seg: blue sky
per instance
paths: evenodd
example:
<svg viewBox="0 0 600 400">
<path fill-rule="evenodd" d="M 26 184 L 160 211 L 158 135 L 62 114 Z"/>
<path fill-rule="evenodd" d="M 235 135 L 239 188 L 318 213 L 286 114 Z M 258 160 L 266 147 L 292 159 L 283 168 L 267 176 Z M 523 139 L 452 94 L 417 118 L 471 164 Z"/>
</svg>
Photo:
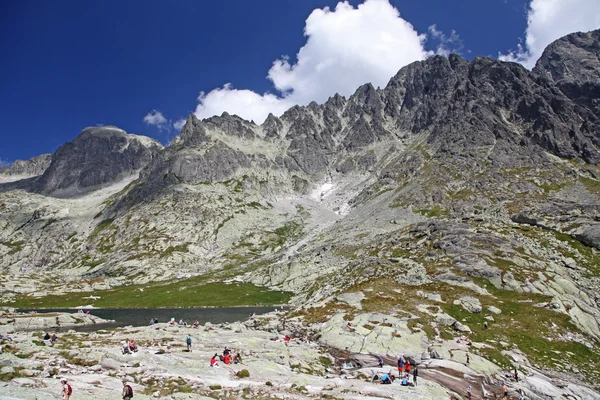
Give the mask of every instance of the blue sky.
<svg viewBox="0 0 600 400">
<path fill-rule="evenodd" d="M 178 132 L 173 124 L 195 111 L 202 116 L 238 100 L 230 88 L 245 89 L 244 94 L 263 103 L 265 92 L 282 97 L 274 85 L 282 88 L 291 79 L 312 78 L 310 67 L 296 68 L 298 50 L 308 42 L 302 31 L 306 28 L 316 31 L 312 46 L 317 50 L 319 41 L 327 42 L 328 35 L 343 37 L 344 32 L 330 32 L 330 23 L 324 17 L 309 24 L 306 19 L 315 10 L 329 6 L 332 17 L 338 2 L 326 0 L 275 0 L 165 1 L 152 0 L 58 1 L 19 0 L 3 3 L 0 15 L 0 110 L 0 160 L 26 159 L 42 153 L 53 152 L 65 142 L 73 140 L 84 127 L 99 124 L 117 125 L 129 132 L 148 135 L 166 143 Z M 531 0 L 391 0 L 391 5 L 399 11 L 400 16 L 389 15 L 388 22 L 394 19 L 411 23 L 415 34 L 397 24 L 394 29 L 404 29 L 407 45 L 419 45 L 429 54 L 452 49 L 469 59 L 477 55 L 497 57 L 500 52 L 516 59 L 523 56 L 517 47 L 520 42 L 527 45 L 528 15 Z M 395 59 L 395 54 L 403 53 L 404 42 L 395 41 L 387 51 L 392 61 L 373 69 L 359 69 L 354 80 L 338 82 L 339 91 L 351 93 L 355 89 L 347 86 L 371 77 L 387 82 L 390 65 L 404 66 L 406 59 Z M 291 82 L 284 97 L 295 91 L 298 95 L 288 97 L 285 102 L 275 99 L 280 110 L 290 102 L 304 102 L 313 95 L 320 101 L 327 93 L 328 86 L 320 84 L 322 92 L 307 91 L 301 97 L 299 82 Z M 284 55 L 289 56 L 290 72 L 284 65 L 278 71 L 269 69 Z M 165 118 L 144 119 L 154 109 Z M 208 94 L 200 108 L 197 98 L 201 90 Z M 225 105 L 213 101 L 217 94 L 230 95 L 223 100 Z M 357 21 L 362 29 L 382 29 Z M 350 1 L 347 12 L 364 1 Z M 374 12 L 393 14 L 391 6 Z M 363 36 L 347 40 L 359 42 Z M 355 11 L 356 21 L 362 17 Z M 375 3 L 388 0 L 368 0 Z M 222 88 L 228 82 L 232 87 Z"/>
</svg>

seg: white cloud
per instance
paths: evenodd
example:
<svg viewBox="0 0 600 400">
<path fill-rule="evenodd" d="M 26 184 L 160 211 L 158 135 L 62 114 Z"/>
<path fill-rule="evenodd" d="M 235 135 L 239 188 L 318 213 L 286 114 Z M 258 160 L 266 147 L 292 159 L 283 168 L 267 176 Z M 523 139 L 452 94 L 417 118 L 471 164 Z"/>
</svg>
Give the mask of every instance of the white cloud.
<svg viewBox="0 0 600 400">
<path fill-rule="evenodd" d="M 528 12 L 528 24 L 525 35 L 525 45 L 518 45 L 518 49 L 507 54 L 498 55 L 501 60 L 518 62 L 530 69 L 534 67 L 536 62 L 541 56 L 545 48 L 553 41 L 568 34 L 579 31 L 588 31 L 600 28 L 600 1 L 596 0 L 532 0 Z"/>
<path fill-rule="evenodd" d="M 178 131 L 180 131 L 183 127 L 185 125 L 186 119 L 180 119 L 173 123 L 173 127 Z"/>
<path fill-rule="evenodd" d="M 199 119 L 221 114 L 225 111 L 262 124 L 269 112 L 280 115 L 291 106 L 297 104 L 305 105 L 312 101 L 323 102 L 330 96 L 336 93 L 348 96 L 359 86 L 370 81 L 375 86 L 385 86 L 391 77 L 402 67 L 414 61 L 421 60 L 430 55 L 424 48 L 426 35 L 418 33 L 411 24 L 400 17 L 399 11 L 386 0 L 367 0 L 356 8 L 346 2 L 339 2 L 333 11 L 328 8 L 314 10 L 307 19 L 305 27 L 306 44 L 298 51 L 296 63 L 290 63 L 289 58 L 284 56 L 274 62 L 267 76 L 279 94 L 260 94 L 247 90 L 235 89 L 229 84 L 200 95 L 195 113 Z"/>
<path fill-rule="evenodd" d="M 160 111 L 154 110 L 153 110 L 147 114 L 143 119 L 144 122 L 149 125 L 152 125 L 156 126 L 160 129 L 165 129 L 168 125 L 168 121 L 163 115 Z"/>
<path fill-rule="evenodd" d="M 429 26 L 428 30 L 431 38 L 437 41 L 438 43 L 435 53 L 446 57 L 453 53 L 460 53 L 464 46 L 460 37 L 456 31 L 452 30 L 449 36 L 439 30 L 435 24 Z"/>
</svg>

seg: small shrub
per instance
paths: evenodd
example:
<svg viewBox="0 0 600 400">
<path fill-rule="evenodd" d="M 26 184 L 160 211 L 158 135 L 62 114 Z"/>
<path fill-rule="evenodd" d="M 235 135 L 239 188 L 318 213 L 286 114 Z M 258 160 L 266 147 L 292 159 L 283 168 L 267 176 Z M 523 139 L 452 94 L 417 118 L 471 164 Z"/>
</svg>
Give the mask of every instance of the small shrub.
<svg viewBox="0 0 600 400">
<path fill-rule="evenodd" d="M 219 384 L 215 385 L 210 385 L 209 388 L 211 390 L 221 390 L 222 388 L 223 387 Z"/>
<path fill-rule="evenodd" d="M 246 378 L 250 377 L 250 374 L 248 370 L 246 369 L 242 369 L 236 373 L 236 376 L 239 378 Z"/>
<path fill-rule="evenodd" d="M 265 386 L 273 386 L 273 383 L 269 381 L 268 380 L 265 384 L 267 385 Z"/>
</svg>

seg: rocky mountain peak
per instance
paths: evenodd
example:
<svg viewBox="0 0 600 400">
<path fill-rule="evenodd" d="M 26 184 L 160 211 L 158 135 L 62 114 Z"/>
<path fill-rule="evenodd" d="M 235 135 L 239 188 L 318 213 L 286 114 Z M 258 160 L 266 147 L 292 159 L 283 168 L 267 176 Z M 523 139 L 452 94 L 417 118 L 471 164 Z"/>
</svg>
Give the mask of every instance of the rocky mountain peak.
<svg viewBox="0 0 600 400">
<path fill-rule="evenodd" d="M 84 129 L 76 139 L 60 147 L 54 154 L 49 166 L 35 184 L 35 191 L 62 197 L 75 195 L 87 192 L 135 174 L 145 167 L 158 152 L 162 150 L 163 146 L 153 139 L 143 136 L 128 134 L 123 130 L 115 127 L 89 127 Z"/>
</svg>

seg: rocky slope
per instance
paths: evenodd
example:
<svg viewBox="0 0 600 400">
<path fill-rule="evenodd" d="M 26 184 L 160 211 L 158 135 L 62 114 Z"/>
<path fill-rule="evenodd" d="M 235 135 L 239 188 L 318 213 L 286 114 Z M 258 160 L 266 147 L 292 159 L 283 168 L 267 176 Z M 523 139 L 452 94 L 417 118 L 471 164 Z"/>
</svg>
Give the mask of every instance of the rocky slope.
<svg viewBox="0 0 600 400">
<path fill-rule="evenodd" d="M 291 108 L 279 118 L 271 115 L 261 126 L 229 114 L 202 120 L 190 115 L 180 135 L 165 149 L 147 139 L 128 135 L 115 128 L 91 128 L 53 154 L 51 165 L 40 178 L 0 186 L 0 244 L 3 296 L 6 302 L 26 292 L 37 296 L 68 291 L 99 291 L 125 284 L 148 285 L 203 274 L 219 281 L 233 278 L 294 292 L 296 305 L 305 304 L 298 316 L 314 323 L 324 322 L 336 312 L 353 315 L 358 305 L 369 313 L 386 307 L 390 314 L 408 319 L 415 330 L 425 332 L 430 340 L 443 339 L 456 330 L 479 330 L 485 320 L 499 322 L 480 335 L 495 345 L 481 353 L 501 364 L 512 362 L 501 341 L 525 353 L 537 368 L 561 369 L 553 359 L 576 355 L 568 371 L 579 371 L 586 382 L 598 385 L 600 329 L 600 188 L 599 31 L 570 35 L 550 45 L 532 72 L 517 64 L 479 57 L 469 62 L 456 55 L 435 57 L 403 67 L 382 90 L 366 83 L 347 99 L 335 94 L 325 103 Z M 460 300 L 476 295 L 483 307 L 493 307 L 502 313 L 474 312 L 471 302 Z M 351 305 L 342 300 L 349 293 L 362 300 Z M 404 298 L 419 299 L 420 305 L 402 303 Z"/>
</svg>

